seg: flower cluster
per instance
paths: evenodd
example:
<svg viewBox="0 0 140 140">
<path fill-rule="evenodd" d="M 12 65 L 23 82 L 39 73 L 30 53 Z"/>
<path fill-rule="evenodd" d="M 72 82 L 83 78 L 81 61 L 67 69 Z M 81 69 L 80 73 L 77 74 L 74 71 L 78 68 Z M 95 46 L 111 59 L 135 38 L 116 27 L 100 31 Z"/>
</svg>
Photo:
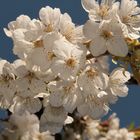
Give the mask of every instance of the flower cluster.
<svg viewBox="0 0 140 140">
<path fill-rule="evenodd" d="M 134 140 L 135 136 L 136 135 L 132 132 L 129 132 L 127 128 L 120 128 L 119 123 L 119 117 L 118 119 L 114 113 L 108 120 L 104 122 L 91 120 L 92 119 L 87 119 L 87 126 L 82 136 L 84 140 L 88 139 L 89 140 Z"/>
<path fill-rule="evenodd" d="M 93 0 L 82 0 L 82 4 L 84 8 L 89 14 L 89 19 L 84 26 L 83 30 L 85 37 L 86 37 L 91 40 L 90 47 L 89 49 L 94 56 L 98 56 L 105 53 L 107 51 L 111 54 L 117 56 L 123 57 L 127 55 L 129 51 L 128 48 L 127 44 L 125 40 L 126 38 L 133 39 L 138 39 L 140 36 L 139 32 L 140 30 L 139 26 L 140 24 L 140 17 L 139 12 L 140 14 L 140 9 L 137 5 L 137 1 L 133 0 L 121 0 L 121 2 L 120 2 L 113 0 L 101 0 L 100 4 L 99 1 Z"/>
<path fill-rule="evenodd" d="M 89 19 L 85 25 L 77 26 L 73 23 L 71 17 L 66 13 L 62 14 L 58 8 L 52 8 L 48 6 L 43 8 L 39 12 L 39 19 L 30 19 L 30 17 L 23 15 L 19 16 L 16 20 L 9 23 L 8 25 L 8 29 L 3 29 L 8 37 L 12 38 L 14 47 L 12 52 L 20 58 L 11 63 L 10 63 L 5 60 L 0 60 L 0 107 L 7 109 L 13 113 L 22 114 L 27 111 L 32 114 L 37 113 L 41 110 L 42 112 L 39 123 L 41 131 L 49 131 L 53 134 L 60 132 L 64 124 L 70 124 L 74 119 L 68 115 L 73 113 L 75 110 L 82 116 L 88 115 L 94 119 L 98 119 L 109 112 L 109 105 L 116 102 L 119 97 L 125 97 L 128 93 L 128 88 L 125 83 L 129 80 L 131 76 L 129 72 L 124 69 L 126 68 L 119 67 L 115 69 L 109 74 L 108 60 L 108 56 L 100 56 L 108 51 L 111 55 L 124 57 L 128 54 L 129 50 L 127 45 L 126 38 L 132 38 L 139 39 L 139 28 L 137 27 L 140 20 L 138 13 L 140 9 L 137 6 L 137 2 L 133 0 L 122 0 L 121 3 L 110 0 L 104 0 L 100 3 L 94 0 L 82 0 L 82 4 L 84 8 L 89 14 L 90 21 Z M 125 6 L 127 1 L 128 6 Z"/>
<path fill-rule="evenodd" d="M 40 133 L 39 126 L 39 121 L 36 115 L 31 114 L 28 112 L 23 113 L 25 114 L 15 114 L 11 115 L 9 121 L 7 122 L 1 122 L 2 127 L 3 125 L 3 130 L 1 130 L 0 136 L 0 140 L 54 140 L 54 137 L 50 135 L 50 133 L 46 131 L 47 132 L 44 132 Z"/>
<path fill-rule="evenodd" d="M 135 138 L 135 133 L 133 132 L 129 132 L 127 128 L 120 128 L 119 123 L 119 118 L 116 117 L 116 114 L 111 115 L 108 120 L 104 121 L 103 122 L 99 120 L 99 121 L 94 120 L 86 116 L 83 119 L 84 125 L 85 123 L 85 127 L 82 132 L 82 133 L 79 134 L 71 128 L 65 130 L 62 135 L 62 140 L 108 140 L 134 140 Z M 44 132 L 41 133 L 39 129 L 39 121 L 35 114 L 31 114 L 28 112 L 24 112 L 23 114 L 19 114 L 15 113 L 11 115 L 8 122 L 2 121 L 1 122 L 1 126 L 3 127 L 0 134 L 0 140 L 46 140 L 54 140 L 54 136 L 51 135 L 48 131 Z"/>
<path fill-rule="evenodd" d="M 9 109 L 13 113 L 22 113 L 28 111 L 31 113 L 36 113 L 40 111 L 43 106 L 44 111 L 41 117 L 40 122 L 41 127 L 43 131 L 49 130 L 54 133 L 61 131 L 63 124 L 71 123 L 73 119 L 67 114 L 72 112 L 77 108 L 78 112 L 83 116 L 86 115 L 90 115 L 92 118 L 97 119 L 107 113 L 109 109 L 108 105 L 116 101 L 118 96 L 122 97 L 127 95 L 128 91 L 127 87 L 124 83 L 130 78 L 130 74 L 122 68 L 118 68 L 113 71 L 109 77 L 103 70 L 101 72 L 101 64 L 96 62 L 93 66 L 89 65 L 77 76 L 75 78 L 77 79 L 68 80 L 64 80 L 56 75 L 50 70 L 45 73 L 43 73 L 36 71 L 31 71 L 27 69 L 25 61 L 19 59 L 11 63 L 10 63 L 5 60 L 0 60 L 0 83 L 1 81 L 0 88 L 0 104 L 2 108 Z"/>
</svg>

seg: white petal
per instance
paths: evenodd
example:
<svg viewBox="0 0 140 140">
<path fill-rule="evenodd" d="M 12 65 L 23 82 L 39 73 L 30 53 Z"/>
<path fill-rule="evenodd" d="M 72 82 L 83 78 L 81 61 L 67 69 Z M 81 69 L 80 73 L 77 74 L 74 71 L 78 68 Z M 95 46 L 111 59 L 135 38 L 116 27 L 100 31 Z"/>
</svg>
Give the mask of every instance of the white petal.
<svg viewBox="0 0 140 140">
<path fill-rule="evenodd" d="M 99 86 L 101 90 L 102 89 L 106 89 L 107 85 L 108 87 L 109 77 L 108 78 L 107 74 L 101 72 L 100 75 L 101 76 L 97 76 L 93 79 L 95 84 L 95 87 L 97 87 L 97 90 Z"/>
<path fill-rule="evenodd" d="M 96 4 L 95 0 L 81 0 L 81 3 L 83 7 L 85 10 L 85 11 L 89 12 L 92 8 L 93 9 Z"/>
<path fill-rule="evenodd" d="M 18 28 L 27 28 L 27 26 L 31 20 L 29 16 L 23 15 L 19 15 L 21 16 L 17 17 L 16 21 L 18 26 L 20 27 Z M 9 26 L 10 26 L 10 25 L 9 24 Z"/>
<path fill-rule="evenodd" d="M 84 116 L 89 114 L 90 111 L 88 110 L 90 110 L 88 105 L 84 103 L 83 103 L 77 107 L 77 109 L 80 114 L 80 115 Z"/>
<path fill-rule="evenodd" d="M 85 24 L 83 28 L 83 32 L 86 38 L 87 37 L 89 39 L 93 39 L 94 37 L 99 36 L 99 28 L 100 24 L 90 20 L 88 20 Z"/>
<path fill-rule="evenodd" d="M 60 39 L 61 37 L 61 35 L 55 32 L 51 32 L 53 33 L 49 33 L 45 35 L 44 35 L 43 39 L 43 43 L 46 50 L 48 50 L 48 51 L 53 49 L 53 46 L 55 41 Z"/>
<path fill-rule="evenodd" d="M 41 117 L 40 121 L 41 129 L 44 131 L 48 130 L 52 132 L 50 133 L 54 133 L 52 134 L 60 132 L 67 117 L 67 113 L 64 111 L 63 107 L 55 108 L 57 107 L 52 107 L 48 104 L 49 105 L 45 108 L 44 112 Z"/>
<path fill-rule="evenodd" d="M 90 112 L 90 116 L 94 119 L 99 119 L 106 114 L 107 114 L 107 113 L 109 109 L 107 106 L 99 105 L 93 105 L 95 106 L 91 106 L 93 107 L 89 109 L 92 110 Z"/>
<path fill-rule="evenodd" d="M 110 53 L 116 56 L 125 57 L 128 53 L 128 47 L 124 39 L 120 37 L 113 37 L 113 38 L 107 41 L 107 48 Z"/>
<path fill-rule="evenodd" d="M 29 86 L 29 82 L 27 78 L 23 78 L 21 79 L 22 78 L 16 80 L 17 89 L 17 93 L 18 92 L 26 91 L 27 90 Z"/>
<path fill-rule="evenodd" d="M 6 28 L 3 29 L 6 35 L 6 36 L 11 37 L 12 37 L 12 32 Z"/>
<path fill-rule="evenodd" d="M 54 107 L 49 104 L 48 105 L 45 109 L 43 114 L 44 114 L 48 115 L 46 116 L 47 120 L 53 122 L 58 123 L 62 123 L 63 125 L 63 123 L 67 117 L 67 113 L 62 106 L 60 107 Z"/>
<path fill-rule="evenodd" d="M 128 90 L 129 90 L 127 86 L 125 85 L 117 85 L 111 88 L 111 90 L 112 94 L 116 96 L 122 97 L 126 97 L 128 94 Z"/>
<path fill-rule="evenodd" d="M 32 92 L 37 94 L 43 92 L 45 93 L 46 91 L 46 86 L 45 82 L 42 81 L 34 78 L 34 80 L 33 78 L 29 86 L 29 87 L 31 91 Z"/>
<path fill-rule="evenodd" d="M 105 53 L 107 50 L 106 46 L 106 42 L 103 38 L 99 37 L 95 37 L 93 41 L 91 42 L 90 46 L 90 50 L 93 56 L 98 56 Z"/>
<path fill-rule="evenodd" d="M 69 112 L 70 113 L 72 113 L 73 112 L 77 105 L 77 100 L 78 100 L 76 95 L 75 94 L 73 95 L 67 95 L 69 96 L 65 98 L 63 102 L 64 102 L 63 105 L 64 103 L 63 107 L 64 105 L 65 110 Z M 72 94 L 74 93 L 70 93 L 68 94 Z"/>
<path fill-rule="evenodd" d="M 43 48 L 35 48 L 26 59 L 27 67 L 31 70 L 35 69 L 33 68 L 36 67 L 41 70 L 43 71 L 47 71 L 49 69 L 50 65 L 50 64 L 47 60 L 46 55 Z"/>
<path fill-rule="evenodd" d="M 17 103 L 14 108 L 14 111 L 17 112 L 23 112 L 27 110 L 28 111 L 31 113 L 35 113 L 39 111 L 40 110 L 42 106 L 41 101 L 37 98 L 33 99 L 29 98 L 30 99 L 26 99 Z"/>
<path fill-rule="evenodd" d="M 110 76 L 112 82 L 113 81 L 118 80 L 116 81 L 120 84 L 123 84 L 127 82 L 131 77 L 130 73 L 127 71 L 126 72 L 124 68 L 117 68 L 113 70 Z M 117 84 L 117 83 L 116 82 L 116 84 Z"/>
<path fill-rule="evenodd" d="M 51 93 L 50 98 L 49 96 L 49 101 L 51 105 L 55 107 L 59 107 L 62 106 L 63 102 L 62 97 L 62 92 L 61 94 L 58 90 L 58 93 Z"/>
<path fill-rule="evenodd" d="M 40 93 L 35 96 L 33 97 L 36 98 L 44 98 L 49 96 L 49 93 Z"/>
<path fill-rule="evenodd" d="M 14 61 L 13 64 L 13 65 L 15 69 L 15 75 L 21 78 L 25 77 L 28 73 L 28 71 L 25 65 L 26 65 L 25 61 L 21 60 L 22 59 L 18 59 Z"/>
<path fill-rule="evenodd" d="M 74 121 L 72 117 L 68 116 L 67 117 L 67 118 L 64 123 L 66 124 L 70 124 Z"/>
<path fill-rule="evenodd" d="M 55 41 L 53 51 L 57 57 L 63 60 L 64 60 L 69 57 L 71 56 L 71 51 L 73 47 L 73 45 L 65 40 L 64 38 L 60 39 Z"/>
<path fill-rule="evenodd" d="M 101 91 L 97 96 L 100 98 L 104 97 L 104 96 L 108 95 L 107 92 L 103 91 Z"/>
<path fill-rule="evenodd" d="M 41 131 L 46 132 L 44 131 L 49 131 L 53 134 L 60 133 L 63 127 L 63 124 L 61 123 L 57 123 L 49 122 L 48 120 L 48 123 L 45 117 L 45 115 L 42 115 L 41 118 L 40 122 L 42 123 L 40 124 L 41 126 L 40 125 L 41 129 L 40 127 Z M 46 122 L 45 123 L 45 121 L 46 121 Z"/>
<path fill-rule="evenodd" d="M 61 13 L 59 9 L 57 8 L 52 9 L 52 8 L 48 6 L 44 8 L 41 8 L 40 12 L 39 10 L 39 16 L 42 22 L 46 25 L 50 25 L 53 27 L 53 31 L 58 25 L 59 27 L 59 24 Z"/>
</svg>

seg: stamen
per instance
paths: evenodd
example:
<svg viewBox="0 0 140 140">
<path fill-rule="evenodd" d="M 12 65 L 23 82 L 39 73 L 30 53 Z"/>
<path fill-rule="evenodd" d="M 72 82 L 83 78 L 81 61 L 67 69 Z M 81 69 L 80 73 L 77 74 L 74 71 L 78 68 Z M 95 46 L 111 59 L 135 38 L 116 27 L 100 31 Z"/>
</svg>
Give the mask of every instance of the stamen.
<svg viewBox="0 0 140 140">
<path fill-rule="evenodd" d="M 71 58 L 66 61 L 66 65 L 71 68 L 74 68 L 76 64 L 76 63 L 75 59 Z"/>
<path fill-rule="evenodd" d="M 49 61 L 50 61 L 55 57 L 56 57 L 54 53 L 52 52 L 47 52 L 47 56 Z"/>
<path fill-rule="evenodd" d="M 64 35 L 66 39 L 71 42 L 72 37 L 73 33 L 73 29 L 74 30 L 71 26 L 68 26 L 65 32 L 64 34 L 63 32 L 63 37 Z"/>
<path fill-rule="evenodd" d="M 34 42 L 33 41 L 35 48 L 39 48 L 44 46 L 43 41 L 44 40 L 38 40 Z"/>
<path fill-rule="evenodd" d="M 94 69 L 90 68 L 90 69 L 86 71 L 86 73 L 89 78 L 93 78 L 98 75 L 98 72 Z"/>
<path fill-rule="evenodd" d="M 103 30 L 101 34 L 101 36 L 105 39 L 111 39 L 109 38 L 113 37 L 113 33 L 105 30 Z"/>
<path fill-rule="evenodd" d="M 48 24 L 44 30 L 44 32 L 47 32 L 48 33 L 53 31 L 53 27 L 52 24 Z"/>
<path fill-rule="evenodd" d="M 108 5 L 101 5 L 99 11 L 97 13 L 99 16 L 103 18 L 108 15 L 109 8 Z"/>
</svg>

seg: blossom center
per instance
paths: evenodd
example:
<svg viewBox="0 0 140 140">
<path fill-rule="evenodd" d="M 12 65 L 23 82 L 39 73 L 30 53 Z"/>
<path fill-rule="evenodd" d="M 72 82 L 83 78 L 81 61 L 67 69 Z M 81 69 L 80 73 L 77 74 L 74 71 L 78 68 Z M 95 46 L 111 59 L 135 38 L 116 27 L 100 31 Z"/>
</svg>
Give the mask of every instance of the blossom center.
<svg viewBox="0 0 140 140">
<path fill-rule="evenodd" d="M 101 34 L 102 37 L 107 40 L 111 38 L 112 36 L 113 38 L 113 33 L 109 31 L 105 30 L 103 30 Z"/>
<path fill-rule="evenodd" d="M 37 139 L 39 140 L 43 140 L 43 136 L 39 134 L 38 136 L 37 134 Z"/>
<path fill-rule="evenodd" d="M 53 31 L 53 27 L 52 24 L 48 24 L 44 30 L 44 32 L 47 32 L 48 33 Z"/>
<path fill-rule="evenodd" d="M 133 16 L 129 15 L 128 16 L 124 16 L 122 17 L 122 21 L 125 25 L 126 24 L 130 25 L 131 23 L 134 24 L 138 22 L 138 20 L 137 16 Z"/>
<path fill-rule="evenodd" d="M 71 27 L 67 27 L 67 28 L 65 32 L 64 34 L 63 32 L 63 37 L 64 35 L 66 39 L 71 42 L 73 32 L 73 28 Z"/>
<path fill-rule="evenodd" d="M 38 40 L 34 42 L 33 41 L 35 48 L 39 48 L 45 46 L 43 44 L 43 40 Z"/>
<path fill-rule="evenodd" d="M 101 5 L 97 13 L 99 16 L 103 18 L 108 15 L 109 7 L 106 5 Z"/>
<path fill-rule="evenodd" d="M 66 65 L 71 68 L 74 68 L 76 64 L 76 60 L 72 58 L 70 58 L 66 61 Z"/>
<path fill-rule="evenodd" d="M 98 72 L 95 70 L 91 68 L 90 69 L 86 71 L 86 73 L 89 78 L 93 78 L 98 75 Z"/>
<path fill-rule="evenodd" d="M 129 22 L 130 18 L 130 16 L 123 16 L 122 18 L 122 22 L 126 24 Z"/>
<path fill-rule="evenodd" d="M 29 82 L 30 84 L 32 80 L 35 76 L 36 75 L 32 72 L 29 72 L 25 77 L 26 78 L 30 81 Z"/>
<path fill-rule="evenodd" d="M 54 53 L 50 51 L 51 52 L 47 52 L 47 56 L 49 61 L 51 61 L 55 56 L 55 54 Z"/>
</svg>

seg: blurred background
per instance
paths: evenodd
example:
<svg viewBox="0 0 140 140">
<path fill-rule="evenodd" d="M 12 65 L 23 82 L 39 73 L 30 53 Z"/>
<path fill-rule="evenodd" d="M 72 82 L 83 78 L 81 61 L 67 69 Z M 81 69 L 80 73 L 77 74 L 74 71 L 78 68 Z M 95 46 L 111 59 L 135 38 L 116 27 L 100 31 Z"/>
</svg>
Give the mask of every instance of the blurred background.
<svg viewBox="0 0 140 140">
<path fill-rule="evenodd" d="M 81 5 L 81 0 L 1 0 L 0 3 L 0 58 L 5 59 L 11 62 L 15 59 L 16 59 L 16 55 L 15 57 L 12 52 L 12 48 L 13 44 L 12 45 L 12 40 L 5 35 L 2 28 L 6 27 L 9 22 L 16 19 L 16 17 L 22 14 L 28 15 L 32 18 L 38 18 L 38 13 L 41 8 L 46 6 L 48 5 L 52 7 L 56 7 L 60 8 L 62 13 L 67 12 L 72 17 L 73 21 L 76 25 L 80 25 L 85 23 L 88 18 L 87 14 L 83 9 Z M 121 127 L 126 126 L 130 124 L 131 122 L 135 122 L 135 126 L 140 126 L 140 87 L 136 86 L 132 85 L 134 86 L 129 86 L 130 90 L 128 96 L 124 98 L 120 98 L 118 102 L 114 105 L 111 106 L 111 109 L 109 113 L 106 117 L 114 112 L 116 112 L 118 116 L 121 120 Z M 6 114 L 4 110 L 0 110 L 0 118 L 5 118 Z M 111 63 L 110 67 L 112 68 L 114 67 Z M 137 1 L 140 3 L 140 0 Z"/>
</svg>

